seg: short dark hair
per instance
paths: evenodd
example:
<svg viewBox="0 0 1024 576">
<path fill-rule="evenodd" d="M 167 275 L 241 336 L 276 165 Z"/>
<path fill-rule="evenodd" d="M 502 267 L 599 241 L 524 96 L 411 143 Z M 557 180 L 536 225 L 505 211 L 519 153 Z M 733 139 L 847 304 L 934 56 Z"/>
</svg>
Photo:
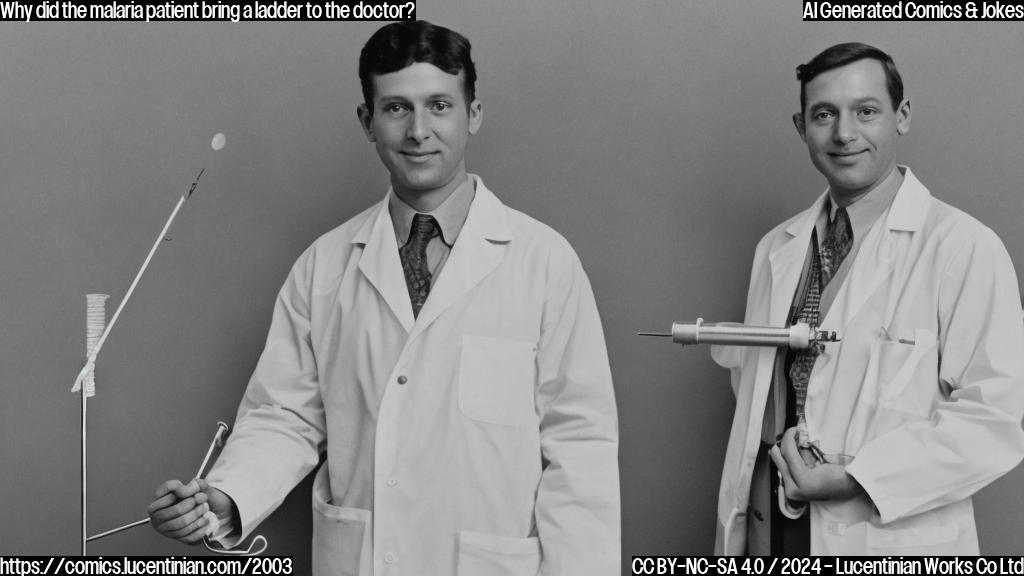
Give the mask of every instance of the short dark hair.
<svg viewBox="0 0 1024 576">
<path fill-rule="evenodd" d="M 361 51 L 359 62 L 359 73 L 365 105 L 373 112 L 373 76 L 391 73 L 405 68 L 415 63 L 429 63 L 450 74 L 457 75 L 463 71 L 463 91 L 468 104 L 475 99 L 476 70 L 471 57 L 471 44 L 464 36 L 450 29 L 422 20 L 395 22 L 384 26 L 372 35 Z"/>
<path fill-rule="evenodd" d="M 797 78 L 801 85 L 800 93 L 801 113 L 806 109 L 806 85 L 817 76 L 827 71 L 838 68 L 859 60 L 867 58 L 879 61 L 883 66 L 886 77 L 887 89 L 895 111 L 904 99 L 904 90 L 902 78 L 892 58 L 885 52 L 875 47 L 862 43 L 851 42 L 834 45 L 824 50 L 807 63 L 797 66 L 796 71 Z"/>
</svg>

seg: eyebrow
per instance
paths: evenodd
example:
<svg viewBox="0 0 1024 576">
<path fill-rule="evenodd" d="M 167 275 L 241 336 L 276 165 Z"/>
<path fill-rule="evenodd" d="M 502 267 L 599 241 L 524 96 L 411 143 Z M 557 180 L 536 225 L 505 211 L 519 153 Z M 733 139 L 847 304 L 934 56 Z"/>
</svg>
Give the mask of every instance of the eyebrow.
<svg viewBox="0 0 1024 576">
<path fill-rule="evenodd" d="M 829 101 L 812 102 L 808 107 L 808 110 L 818 110 L 822 108 L 840 108 L 837 105 Z M 869 103 L 874 103 L 879 104 L 883 101 L 874 96 L 867 96 L 856 99 L 851 103 L 855 106 L 857 106 Z"/>
<path fill-rule="evenodd" d="M 456 99 L 456 95 L 452 93 L 442 92 L 435 93 L 425 96 L 425 101 L 448 100 Z M 383 94 L 377 98 L 381 101 L 397 101 L 408 102 L 412 100 L 412 99 L 404 95 L 394 94 L 395 95 Z"/>
</svg>

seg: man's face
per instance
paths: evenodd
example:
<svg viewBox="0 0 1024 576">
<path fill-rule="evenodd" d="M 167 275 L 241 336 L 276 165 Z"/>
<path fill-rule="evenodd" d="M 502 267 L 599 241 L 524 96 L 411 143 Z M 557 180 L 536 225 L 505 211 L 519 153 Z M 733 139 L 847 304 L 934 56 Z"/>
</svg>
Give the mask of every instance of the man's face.
<svg viewBox="0 0 1024 576">
<path fill-rule="evenodd" d="M 894 108 L 887 90 L 883 63 L 873 59 L 862 59 L 818 75 L 805 85 L 806 109 L 793 117 L 798 133 L 807 145 L 812 162 L 828 181 L 833 194 L 839 199 L 854 200 L 871 190 L 887 176 L 895 166 L 896 144 L 899 136 L 910 130 L 910 104 L 906 99 Z"/>
<path fill-rule="evenodd" d="M 466 178 L 464 155 L 469 136 L 478 130 L 482 120 L 482 109 L 479 99 L 467 104 L 462 85 L 463 73 L 452 75 L 429 63 L 415 63 L 398 71 L 373 77 L 374 86 L 373 112 L 361 104 L 358 110 L 360 121 L 368 139 L 375 144 L 379 156 L 390 174 L 393 189 L 398 195 L 418 209 L 434 209 Z"/>
</svg>

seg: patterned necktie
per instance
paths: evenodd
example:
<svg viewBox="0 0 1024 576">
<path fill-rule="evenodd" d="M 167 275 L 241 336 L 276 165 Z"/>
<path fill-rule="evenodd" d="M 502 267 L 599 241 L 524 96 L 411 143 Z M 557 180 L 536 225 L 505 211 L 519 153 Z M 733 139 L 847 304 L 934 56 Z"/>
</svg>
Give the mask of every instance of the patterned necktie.
<svg viewBox="0 0 1024 576">
<path fill-rule="evenodd" d="M 835 217 L 828 223 L 825 237 L 820 249 L 812 250 L 812 261 L 808 284 L 803 301 L 798 313 L 794 315 L 793 322 L 803 322 L 815 327 L 819 325 L 819 309 L 821 292 L 833 278 L 845 258 L 849 253 L 853 243 L 852 229 L 846 209 L 841 206 L 836 212 Z M 788 372 L 794 395 L 793 413 L 796 417 L 802 445 L 807 441 L 807 434 L 804 410 L 810 373 L 821 350 L 819 345 L 791 353 L 792 362 Z M 815 249 L 817 245 L 815 233 Z"/>
<path fill-rule="evenodd" d="M 440 229 L 435 219 L 431 216 L 423 214 L 416 214 L 413 219 L 410 235 L 406 244 L 399 249 L 404 274 L 415 318 L 418 314 L 426 300 L 431 286 L 432 275 L 427 266 L 426 248 L 431 239 L 440 235 Z"/>
<path fill-rule="evenodd" d="M 849 218 L 845 207 L 838 208 L 834 217 L 828 224 L 825 238 L 821 247 L 821 268 L 822 276 L 821 287 L 826 286 L 833 277 L 852 247 L 852 231 Z"/>
</svg>

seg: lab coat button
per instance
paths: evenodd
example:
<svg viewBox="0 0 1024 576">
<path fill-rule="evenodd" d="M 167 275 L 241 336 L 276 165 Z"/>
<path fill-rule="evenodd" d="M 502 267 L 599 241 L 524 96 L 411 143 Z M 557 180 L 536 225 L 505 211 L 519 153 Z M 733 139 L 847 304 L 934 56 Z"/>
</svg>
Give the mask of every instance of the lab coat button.
<svg viewBox="0 0 1024 576">
<path fill-rule="evenodd" d="M 404 375 L 400 375 L 397 379 L 397 383 L 400 385 L 404 385 L 407 381 L 407 377 Z"/>
<path fill-rule="evenodd" d="M 396 562 L 397 558 L 392 554 L 389 553 L 384 556 L 384 562 L 390 564 Z"/>
<path fill-rule="evenodd" d="M 390 479 L 388 480 L 387 480 L 386 484 L 388 487 L 392 487 L 396 486 L 398 482 L 397 481 L 396 479 Z"/>
</svg>

